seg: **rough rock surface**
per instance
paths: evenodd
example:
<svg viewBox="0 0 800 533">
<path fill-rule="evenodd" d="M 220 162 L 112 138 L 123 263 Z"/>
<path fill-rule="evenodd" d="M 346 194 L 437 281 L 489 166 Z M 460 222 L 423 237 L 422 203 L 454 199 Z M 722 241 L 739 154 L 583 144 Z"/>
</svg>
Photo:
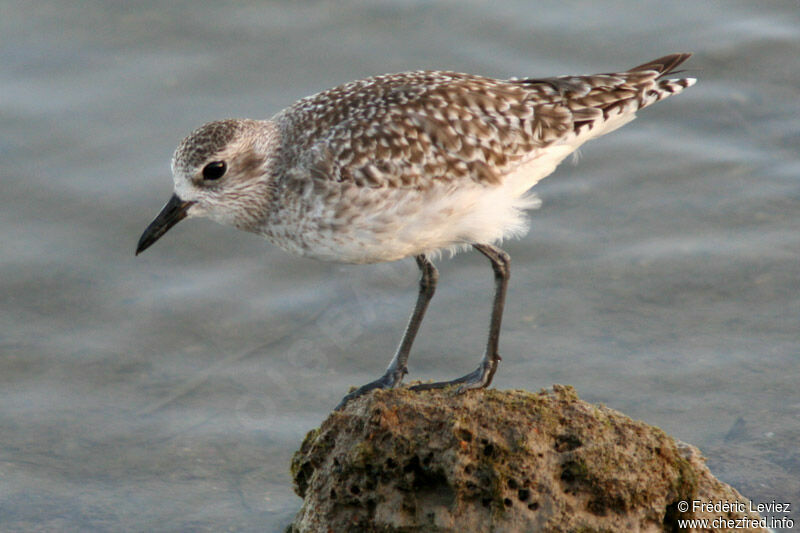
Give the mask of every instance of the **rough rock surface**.
<svg viewBox="0 0 800 533">
<path fill-rule="evenodd" d="M 305 501 L 288 532 L 377 531 L 385 532 L 485 531 L 508 532 L 555 531 L 678 531 L 678 518 L 734 519 L 748 516 L 747 512 L 691 512 L 691 501 L 749 503 L 734 489 L 712 477 L 697 448 L 677 442 L 662 431 L 607 408 L 581 401 L 573 388 L 555 385 L 552 391 L 473 391 L 460 395 L 451 390 L 416 393 L 403 389 L 374 392 L 352 402 L 342 411 L 332 413 L 319 429 L 310 432 L 291 462 L 296 491 Z M 689 501 L 689 512 L 679 511 L 681 501 Z M 700 528 L 696 531 L 726 530 Z"/>
</svg>

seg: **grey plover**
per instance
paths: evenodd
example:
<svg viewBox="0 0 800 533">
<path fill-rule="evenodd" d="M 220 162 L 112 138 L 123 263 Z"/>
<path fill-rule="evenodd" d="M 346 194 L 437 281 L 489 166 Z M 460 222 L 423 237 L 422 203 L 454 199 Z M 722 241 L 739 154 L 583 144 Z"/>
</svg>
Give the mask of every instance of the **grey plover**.
<svg viewBox="0 0 800 533">
<path fill-rule="evenodd" d="M 174 194 L 141 236 L 135 253 L 140 254 L 183 218 L 202 216 L 260 235 L 289 252 L 326 261 L 361 264 L 391 261 L 414 256 L 422 274 L 417 301 L 401 342 L 384 375 L 345 396 L 339 406 L 372 389 L 398 386 L 406 372 L 409 352 L 437 283 L 438 272 L 431 260 L 438 252 L 472 247 L 488 258 L 494 271 L 495 287 L 487 346 L 475 371 L 451 381 L 417 385 L 416 389 L 432 389 L 459 383 L 461 390 L 489 386 L 499 364 L 498 343 L 509 271 L 509 255 L 496 246 L 504 239 L 521 235 L 528 229 L 524 211 L 539 204 L 529 190 L 586 141 L 605 134 L 631 121 L 640 109 L 693 85 L 695 78 L 665 79 L 690 53 L 671 54 L 620 73 L 501 80 L 447 71 L 422 71 L 391 74 L 356 81 L 304 98 L 267 120 L 234 119 L 209 122 L 182 140 L 173 156 Z"/>
</svg>

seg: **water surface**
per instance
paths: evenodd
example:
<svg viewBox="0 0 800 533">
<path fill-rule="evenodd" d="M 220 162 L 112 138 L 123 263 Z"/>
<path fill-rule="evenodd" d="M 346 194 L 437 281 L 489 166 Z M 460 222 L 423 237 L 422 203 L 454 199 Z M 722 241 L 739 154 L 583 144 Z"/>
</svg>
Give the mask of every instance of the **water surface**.
<svg viewBox="0 0 800 533">
<path fill-rule="evenodd" d="M 702 448 L 714 473 L 754 500 L 800 503 L 800 371 L 800 178 L 798 120 L 800 109 L 800 12 L 796 2 L 648 2 L 500 2 L 407 2 L 346 2 L 158 3 L 44 2 L 35 10 L 20 2 L 7 3 L 0 25 L 1 198 L 0 313 L 0 531 L 270 531 L 283 529 L 301 503 L 291 490 L 288 462 L 307 430 L 319 424 L 348 387 L 375 378 L 388 362 L 414 301 L 417 272 L 412 261 L 361 267 L 325 264 L 290 256 L 255 237 L 205 221 L 185 221 L 139 258 L 132 256 L 137 237 L 170 195 L 169 157 L 182 136 L 205 121 L 227 117 L 266 118 L 298 98 L 357 77 L 407 69 L 440 68 L 505 77 L 621 70 L 670 52 L 695 51 L 687 68 L 701 80 L 695 88 L 643 112 L 636 122 L 583 148 L 578 164 L 566 163 L 537 187 L 543 202 L 526 237 L 505 245 L 514 260 L 495 387 L 537 390 L 555 383 L 573 384 L 583 398 L 621 410 Z M 439 261 L 441 281 L 410 360 L 410 378 L 445 379 L 473 368 L 482 349 L 490 304 L 491 272 L 482 255 L 471 253 Z"/>
</svg>

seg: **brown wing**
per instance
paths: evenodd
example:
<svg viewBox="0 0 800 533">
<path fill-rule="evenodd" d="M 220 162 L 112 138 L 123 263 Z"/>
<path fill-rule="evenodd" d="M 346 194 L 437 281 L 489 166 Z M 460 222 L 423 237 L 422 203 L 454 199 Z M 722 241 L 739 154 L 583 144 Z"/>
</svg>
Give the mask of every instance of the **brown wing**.
<svg viewBox="0 0 800 533">
<path fill-rule="evenodd" d="M 289 119 L 289 126 L 284 128 L 284 144 L 299 148 L 294 164 L 307 167 L 313 176 L 372 187 L 419 187 L 432 178 L 443 180 L 475 179 L 479 181 L 498 182 L 505 169 L 541 144 L 535 123 L 543 121 L 547 114 L 534 115 L 535 102 L 528 98 L 529 91 L 521 85 L 492 79 L 449 72 L 413 72 L 376 77 L 345 85 L 300 101 L 282 115 L 283 120 Z"/>
<path fill-rule="evenodd" d="M 349 83 L 301 100 L 274 119 L 281 125 L 284 164 L 316 179 L 350 182 L 364 187 L 423 187 L 425 183 L 469 179 L 488 184 L 499 183 L 503 175 L 525 158 L 554 142 L 566 142 L 593 129 L 616 113 L 632 112 L 656 100 L 668 80 L 656 81 L 687 58 L 688 54 L 675 54 L 645 64 L 624 73 L 504 81 L 452 72 L 425 71 L 387 75 Z"/>
</svg>

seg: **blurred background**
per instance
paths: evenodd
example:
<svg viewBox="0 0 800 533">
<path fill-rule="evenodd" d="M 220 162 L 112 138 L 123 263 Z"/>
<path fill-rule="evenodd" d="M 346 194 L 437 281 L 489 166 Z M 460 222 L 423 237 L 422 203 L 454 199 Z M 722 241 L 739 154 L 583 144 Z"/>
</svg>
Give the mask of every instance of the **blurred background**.
<svg viewBox="0 0 800 533">
<path fill-rule="evenodd" d="M 267 118 L 300 97 L 358 78 L 401 70 L 446 69 L 500 77 L 593 73 L 623 70 L 671 52 L 695 52 L 685 67 L 698 85 L 641 113 L 636 122 L 583 147 L 579 163 L 568 161 L 536 188 L 544 206 L 533 213 L 530 234 L 504 246 L 514 260 L 500 349 L 504 357 L 493 386 L 537 390 L 555 383 L 572 384 L 584 400 L 603 403 L 701 448 L 713 473 L 755 501 L 790 502 L 795 522 L 800 519 L 800 347 L 800 10 L 796 1 L 742 1 L 482 2 L 453 2 L 135 2 L 4 2 L 0 22 L 0 228 L 0 531 L 278 531 L 287 525 L 302 502 L 292 491 L 288 462 L 307 431 L 317 426 L 351 385 L 360 385 L 382 373 L 401 335 L 416 296 L 418 272 L 413 261 L 367 266 L 325 264 L 288 255 L 256 237 L 203 220 L 184 221 L 138 259 L 133 254 L 138 237 L 172 192 L 169 159 L 180 138 L 206 121 L 229 117 Z M 410 358 L 408 379 L 449 379 L 473 369 L 484 347 L 493 280 L 485 257 L 467 253 L 439 260 L 440 284 Z"/>
</svg>

